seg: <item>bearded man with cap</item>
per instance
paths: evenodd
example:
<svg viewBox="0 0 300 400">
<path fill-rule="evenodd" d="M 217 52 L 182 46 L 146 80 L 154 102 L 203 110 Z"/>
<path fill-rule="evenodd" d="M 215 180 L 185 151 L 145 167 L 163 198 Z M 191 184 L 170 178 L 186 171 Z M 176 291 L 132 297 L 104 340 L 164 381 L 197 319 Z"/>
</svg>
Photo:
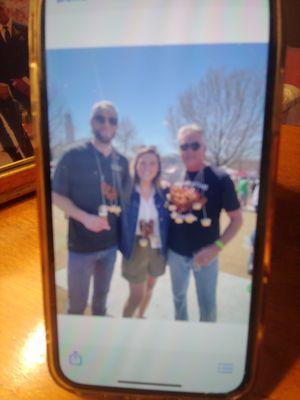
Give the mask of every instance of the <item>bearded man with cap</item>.
<svg viewBox="0 0 300 400">
<path fill-rule="evenodd" d="M 92 315 L 107 315 L 106 302 L 115 263 L 119 236 L 119 216 L 127 189 L 130 185 L 130 179 L 127 159 L 116 151 L 112 145 L 112 141 L 116 134 L 118 125 L 117 111 L 113 104 L 107 101 L 102 101 L 95 104 L 92 111 L 91 124 L 93 135 L 93 140 L 79 147 L 73 148 L 65 153 L 57 166 L 54 174 L 52 187 L 53 193 L 53 202 L 65 213 L 69 220 L 68 241 L 68 314 L 83 314 L 87 305 L 90 280 L 93 275 L 94 281 L 94 287 L 92 305 Z"/>
</svg>

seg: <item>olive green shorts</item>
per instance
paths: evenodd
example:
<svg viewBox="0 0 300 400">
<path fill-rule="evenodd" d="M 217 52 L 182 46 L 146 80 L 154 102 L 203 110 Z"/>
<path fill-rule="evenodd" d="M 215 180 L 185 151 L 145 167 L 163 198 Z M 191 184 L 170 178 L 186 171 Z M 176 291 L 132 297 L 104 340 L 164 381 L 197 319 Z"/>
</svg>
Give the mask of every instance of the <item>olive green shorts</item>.
<svg viewBox="0 0 300 400">
<path fill-rule="evenodd" d="M 161 253 L 161 249 L 152 249 L 148 243 L 148 247 L 141 247 L 138 242 L 139 238 L 136 238 L 134 245 L 133 252 L 129 260 L 123 257 L 122 266 L 122 276 L 126 279 L 131 283 L 140 283 L 145 281 L 148 275 L 153 277 L 157 277 L 164 274 L 166 265 L 166 258 Z"/>
</svg>

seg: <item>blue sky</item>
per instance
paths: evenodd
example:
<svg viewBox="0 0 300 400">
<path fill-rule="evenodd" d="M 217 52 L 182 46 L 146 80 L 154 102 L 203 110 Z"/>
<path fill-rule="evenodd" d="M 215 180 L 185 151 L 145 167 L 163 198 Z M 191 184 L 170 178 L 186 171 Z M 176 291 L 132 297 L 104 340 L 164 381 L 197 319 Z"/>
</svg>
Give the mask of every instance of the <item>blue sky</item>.
<svg viewBox="0 0 300 400">
<path fill-rule="evenodd" d="M 47 74 L 48 82 L 60 93 L 60 97 L 65 103 L 66 110 L 71 112 L 78 139 L 90 135 L 89 118 L 92 106 L 97 101 L 104 99 L 112 101 L 118 109 L 120 117 L 129 117 L 136 127 L 140 143 L 158 145 L 162 151 L 170 150 L 170 137 L 168 129 L 164 122 L 168 109 L 175 103 L 177 98 L 185 89 L 198 82 L 209 69 L 224 69 L 228 72 L 238 69 L 244 69 L 256 71 L 264 71 L 267 63 L 267 44 L 233 44 L 213 45 L 188 45 L 99 48 L 60 50 L 47 50 Z"/>
</svg>

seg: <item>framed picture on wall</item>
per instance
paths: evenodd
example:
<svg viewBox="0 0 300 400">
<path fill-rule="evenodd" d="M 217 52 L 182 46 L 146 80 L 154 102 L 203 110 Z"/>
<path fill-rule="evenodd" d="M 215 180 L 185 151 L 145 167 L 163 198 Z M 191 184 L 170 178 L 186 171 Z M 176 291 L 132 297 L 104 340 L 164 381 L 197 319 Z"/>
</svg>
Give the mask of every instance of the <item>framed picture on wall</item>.
<svg viewBox="0 0 300 400">
<path fill-rule="evenodd" d="M 30 90 L 28 48 L 28 26 L 29 0 L 0 0 L 0 116 L 0 204 L 35 190 L 35 172 L 34 139 L 32 132 L 30 101 Z"/>
<path fill-rule="evenodd" d="M 288 125 L 300 126 L 300 48 L 292 47 L 287 47 L 286 51 L 285 74 L 284 80 L 283 103 L 283 116 L 282 123 Z"/>
</svg>

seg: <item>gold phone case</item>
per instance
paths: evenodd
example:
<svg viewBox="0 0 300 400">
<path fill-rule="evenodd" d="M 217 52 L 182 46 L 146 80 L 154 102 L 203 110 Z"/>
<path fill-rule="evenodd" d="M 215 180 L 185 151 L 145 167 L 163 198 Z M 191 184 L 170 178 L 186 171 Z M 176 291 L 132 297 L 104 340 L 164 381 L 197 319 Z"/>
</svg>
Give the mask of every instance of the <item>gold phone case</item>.
<svg viewBox="0 0 300 400">
<path fill-rule="evenodd" d="M 47 112 L 44 51 L 44 37 L 43 14 L 45 5 L 43 0 L 32 0 L 30 4 L 30 28 L 29 32 L 31 96 L 33 124 L 37 139 L 37 154 L 38 180 L 37 184 L 39 216 L 39 228 L 42 263 L 45 324 L 46 322 L 48 365 L 52 376 L 59 385 L 70 391 L 83 394 L 100 394 L 113 398 L 118 393 L 122 393 L 130 398 L 178 398 L 187 399 L 200 396 L 190 394 L 158 392 L 139 392 L 135 390 L 105 389 L 97 389 L 71 382 L 63 374 L 59 366 L 56 312 L 56 302 L 54 268 L 53 242 L 51 216 L 51 196 L 48 157 L 49 150 L 48 143 Z M 256 253 L 255 260 L 261 267 L 253 280 L 253 295 L 251 303 L 251 323 L 250 328 L 245 379 L 241 387 L 229 394 L 212 396 L 217 397 L 237 399 L 249 391 L 253 384 L 258 358 L 259 349 L 263 336 L 264 327 L 263 314 L 263 300 L 265 296 L 268 279 L 271 269 L 270 258 L 272 247 L 272 226 L 274 206 L 272 196 L 276 170 L 279 126 L 279 120 L 281 105 L 282 67 L 280 18 L 281 12 L 279 0 L 271 3 L 271 32 L 270 57 L 268 77 L 266 114 L 273 115 L 265 121 L 265 135 L 262 156 L 262 164 L 261 177 L 263 183 L 261 187 L 263 202 L 258 221 L 259 241 Z M 201 395 L 209 399 L 212 395 Z"/>
</svg>

